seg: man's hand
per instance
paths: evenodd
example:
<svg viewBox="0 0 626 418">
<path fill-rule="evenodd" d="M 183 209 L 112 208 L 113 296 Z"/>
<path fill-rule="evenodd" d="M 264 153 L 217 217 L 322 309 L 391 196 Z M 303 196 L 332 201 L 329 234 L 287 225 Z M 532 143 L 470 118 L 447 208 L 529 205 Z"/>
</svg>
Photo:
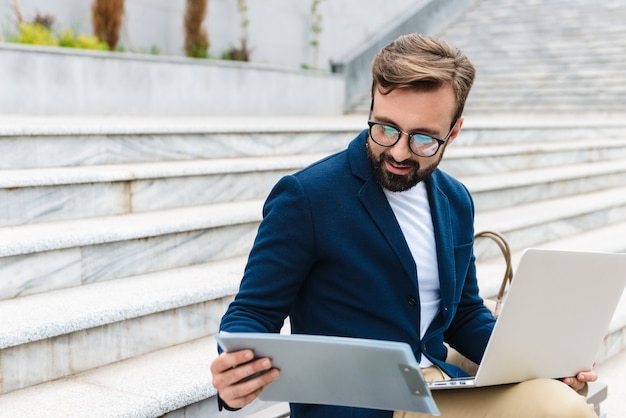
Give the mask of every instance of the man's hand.
<svg viewBox="0 0 626 418">
<path fill-rule="evenodd" d="M 561 379 L 561 381 L 569 386 L 576 391 L 579 391 L 585 387 L 586 383 L 596 381 L 598 377 L 596 372 L 592 370 L 580 372 L 575 376 Z"/>
<path fill-rule="evenodd" d="M 254 355 L 251 350 L 243 350 L 238 352 L 226 353 L 222 353 L 219 357 L 215 359 L 211 365 L 211 370 L 213 378 L 213 386 L 217 389 L 222 400 L 231 408 L 241 408 L 248 404 L 258 397 L 263 388 L 279 377 L 280 373 L 277 369 L 273 369 L 271 362 L 268 358 L 262 358 L 253 361 Z"/>
</svg>

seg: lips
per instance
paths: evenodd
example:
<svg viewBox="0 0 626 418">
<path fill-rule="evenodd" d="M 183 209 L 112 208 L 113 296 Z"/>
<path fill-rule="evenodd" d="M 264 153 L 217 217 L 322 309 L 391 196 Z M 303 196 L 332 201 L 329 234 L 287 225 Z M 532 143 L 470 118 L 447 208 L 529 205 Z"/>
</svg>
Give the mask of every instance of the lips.
<svg viewBox="0 0 626 418">
<path fill-rule="evenodd" d="M 412 169 L 412 167 L 410 166 L 396 164 L 388 160 L 385 161 L 385 166 L 388 171 L 393 174 L 398 175 L 405 175 L 409 173 Z"/>
</svg>

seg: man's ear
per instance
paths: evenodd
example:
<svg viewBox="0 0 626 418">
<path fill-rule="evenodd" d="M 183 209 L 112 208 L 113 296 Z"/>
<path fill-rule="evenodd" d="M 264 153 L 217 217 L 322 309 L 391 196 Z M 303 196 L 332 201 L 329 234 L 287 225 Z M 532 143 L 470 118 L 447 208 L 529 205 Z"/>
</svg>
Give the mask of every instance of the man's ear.
<svg viewBox="0 0 626 418">
<path fill-rule="evenodd" d="M 457 121 L 447 141 L 447 145 L 451 143 L 455 140 L 461 129 L 464 121 L 464 117 L 460 117 Z"/>
</svg>

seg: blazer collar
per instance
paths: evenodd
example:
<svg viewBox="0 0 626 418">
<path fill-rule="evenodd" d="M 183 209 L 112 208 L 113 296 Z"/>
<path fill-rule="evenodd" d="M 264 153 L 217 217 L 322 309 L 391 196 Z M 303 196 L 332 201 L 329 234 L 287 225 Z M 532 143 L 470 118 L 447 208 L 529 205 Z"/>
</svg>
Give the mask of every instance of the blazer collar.
<svg viewBox="0 0 626 418">
<path fill-rule="evenodd" d="M 348 158 L 351 170 L 354 175 L 362 180 L 367 181 L 372 174 L 372 170 L 371 165 L 367 157 L 367 152 L 366 148 L 367 140 L 368 130 L 363 130 L 355 139 L 351 141 L 348 147 Z"/>
</svg>

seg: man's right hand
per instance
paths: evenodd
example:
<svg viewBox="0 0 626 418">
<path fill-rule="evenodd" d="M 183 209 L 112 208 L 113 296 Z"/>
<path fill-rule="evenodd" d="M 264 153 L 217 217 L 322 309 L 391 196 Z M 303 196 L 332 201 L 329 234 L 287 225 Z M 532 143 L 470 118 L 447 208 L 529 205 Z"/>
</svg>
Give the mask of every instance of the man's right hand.
<svg viewBox="0 0 626 418">
<path fill-rule="evenodd" d="M 250 350 L 236 351 L 238 352 L 223 353 L 214 360 L 211 365 L 211 371 L 213 378 L 213 385 L 218 391 L 220 397 L 230 408 L 242 408 L 258 397 L 263 388 L 278 378 L 280 374 L 278 370 L 273 368 L 270 359 L 264 358 L 254 360 L 254 353 Z"/>
</svg>

